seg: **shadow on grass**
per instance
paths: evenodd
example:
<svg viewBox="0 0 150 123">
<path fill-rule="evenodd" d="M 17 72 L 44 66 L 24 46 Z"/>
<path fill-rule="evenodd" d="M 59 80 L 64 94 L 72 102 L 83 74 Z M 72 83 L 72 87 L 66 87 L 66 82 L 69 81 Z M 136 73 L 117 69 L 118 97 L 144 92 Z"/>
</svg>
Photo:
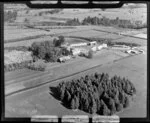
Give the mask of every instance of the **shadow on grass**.
<svg viewBox="0 0 150 123">
<path fill-rule="evenodd" d="M 57 88 L 58 87 L 49 87 L 50 91 L 49 94 L 53 96 L 56 100 L 60 101 L 63 106 L 69 109 L 71 109 L 69 105 L 67 104 L 69 103 L 65 103 L 65 98 L 63 102 L 62 100 L 61 102 L 60 96 L 58 91 Z"/>
<path fill-rule="evenodd" d="M 49 94 L 51 95 L 56 99 L 60 101 L 60 98 L 59 93 L 56 87 L 49 87 L 50 91 Z"/>
</svg>

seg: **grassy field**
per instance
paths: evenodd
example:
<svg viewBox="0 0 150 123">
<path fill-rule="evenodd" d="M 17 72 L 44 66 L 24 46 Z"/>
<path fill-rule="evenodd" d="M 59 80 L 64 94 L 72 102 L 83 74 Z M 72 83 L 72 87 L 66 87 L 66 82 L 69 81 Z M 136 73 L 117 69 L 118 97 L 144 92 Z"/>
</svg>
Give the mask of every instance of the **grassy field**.
<svg viewBox="0 0 150 123">
<path fill-rule="evenodd" d="M 10 42 L 16 39 L 21 39 L 29 37 L 33 36 L 31 37 L 35 36 L 47 34 L 47 32 L 43 30 L 28 29 L 21 28 L 15 27 L 17 28 L 14 27 L 10 28 L 9 26 L 7 30 L 7 26 L 4 30 L 4 41 L 7 42 L 9 41 Z"/>
<path fill-rule="evenodd" d="M 145 55 L 141 54 L 142 55 L 138 55 L 117 61 L 113 63 L 109 63 L 84 72 L 79 74 L 77 74 L 71 77 L 68 77 L 64 79 L 63 80 L 69 80 L 73 78 L 77 78 L 83 75 L 90 74 L 96 72 L 107 72 L 111 76 L 115 75 L 115 74 L 119 75 L 123 77 L 124 76 L 130 79 L 135 86 L 137 90 L 136 98 L 134 104 L 128 109 L 126 109 L 118 114 L 121 117 L 146 117 L 146 94 L 147 86 L 146 81 L 147 83 L 147 77 L 146 72 L 147 68 L 146 66 L 147 64 Z M 13 96 L 13 95 L 9 97 L 6 97 L 6 116 L 9 116 L 14 117 L 12 116 L 20 117 L 24 117 L 41 114 L 44 115 L 58 115 L 59 117 L 65 114 L 86 114 L 90 116 L 92 116 L 82 111 L 79 111 L 75 112 L 71 110 L 67 109 L 56 99 L 51 95 L 49 90 L 49 86 L 53 87 L 58 85 L 58 83 L 62 81 L 62 80 L 59 80 L 42 86 L 35 89 L 30 90 L 24 93 L 21 93 Z"/>
<path fill-rule="evenodd" d="M 22 72 L 24 73 L 24 77 L 22 73 L 20 76 L 18 74 L 15 79 L 14 77 L 15 75 L 14 73 L 12 74 L 13 75 L 9 74 L 9 78 L 7 78 L 7 74 L 6 73 L 5 77 L 7 81 L 5 81 L 5 82 L 7 86 L 5 88 L 5 94 L 10 94 L 12 93 L 23 89 L 27 89 L 44 83 L 50 81 L 57 79 L 74 74 L 79 73 L 86 70 L 96 66 L 104 64 L 120 58 L 122 58 L 123 57 L 115 54 L 110 51 L 105 50 L 100 52 L 94 55 L 97 55 L 91 60 L 86 58 L 80 57 L 76 59 L 73 59 L 69 61 L 64 64 L 60 64 L 58 63 L 51 65 L 48 66 L 46 71 L 42 73 L 43 72 L 36 73 L 38 72 L 33 73 L 31 70 L 31 75 L 27 75 L 29 74 L 25 72 L 30 72 L 28 71 Z M 11 75 L 12 77 L 10 77 Z M 74 67 L 75 66 L 77 67 Z"/>
</svg>

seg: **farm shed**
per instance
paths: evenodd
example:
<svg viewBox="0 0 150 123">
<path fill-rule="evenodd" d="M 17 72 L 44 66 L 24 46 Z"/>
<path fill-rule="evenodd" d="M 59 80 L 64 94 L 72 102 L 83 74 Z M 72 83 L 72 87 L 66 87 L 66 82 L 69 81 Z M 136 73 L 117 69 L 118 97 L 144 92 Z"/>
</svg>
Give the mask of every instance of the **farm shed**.
<svg viewBox="0 0 150 123">
<path fill-rule="evenodd" d="M 61 57 L 57 60 L 60 62 L 64 62 L 72 58 L 69 56 L 64 56 L 62 57 Z"/>
<path fill-rule="evenodd" d="M 80 49 L 76 48 L 75 48 L 73 49 L 72 50 L 72 55 L 79 55 L 80 53 Z"/>
<path fill-rule="evenodd" d="M 71 47 L 84 46 L 88 44 L 86 43 L 78 43 L 74 44 L 70 44 Z"/>
<path fill-rule="evenodd" d="M 98 46 L 97 49 L 100 50 L 103 48 L 107 48 L 107 44 L 102 44 Z"/>
</svg>

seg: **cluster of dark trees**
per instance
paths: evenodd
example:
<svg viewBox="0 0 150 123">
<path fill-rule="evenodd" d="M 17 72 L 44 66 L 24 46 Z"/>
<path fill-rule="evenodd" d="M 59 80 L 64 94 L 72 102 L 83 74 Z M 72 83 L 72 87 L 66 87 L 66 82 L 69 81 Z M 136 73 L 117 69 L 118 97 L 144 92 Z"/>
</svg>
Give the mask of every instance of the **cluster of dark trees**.
<svg viewBox="0 0 150 123">
<path fill-rule="evenodd" d="M 71 19 L 66 22 L 66 25 L 71 26 L 76 26 L 81 25 L 81 24 L 78 18 L 73 18 L 75 19 Z"/>
<path fill-rule="evenodd" d="M 29 61 L 25 61 L 20 63 L 6 64 L 4 66 L 4 70 L 5 72 L 17 70 L 18 69 L 27 68 L 29 64 L 30 64 L 34 61 L 30 60 Z"/>
<path fill-rule="evenodd" d="M 65 41 L 65 40 L 64 36 L 59 36 L 58 38 L 60 39 L 56 39 L 56 37 L 53 41 L 54 46 L 56 47 L 60 47 Z"/>
<path fill-rule="evenodd" d="M 16 20 L 17 16 L 17 11 L 4 11 L 4 21 L 7 22 L 12 22 Z"/>
<path fill-rule="evenodd" d="M 145 28 L 147 27 L 146 23 L 142 24 L 142 21 L 135 21 L 134 23 L 129 20 L 121 19 L 118 18 L 120 17 L 116 17 L 116 19 L 110 19 L 104 16 L 101 18 L 95 17 L 97 16 L 93 17 L 87 16 L 89 17 L 85 17 L 83 20 L 83 21 L 80 22 L 77 18 L 71 19 L 73 20 L 68 20 L 65 25 L 75 26 L 82 25 L 97 25 L 112 26 L 116 26 L 124 28 L 128 28 L 137 29 Z"/>
<path fill-rule="evenodd" d="M 62 56 L 66 56 L 71 54 L 71 52 L 69 52 L 66 48 L 62 48 L 61 45 L 63 42 L 64 44 L 64 37 L 62 36 L 60 36 L 58 40 L 56 39 L 53 40 L 53 43 L 49 42 L 51 41 L 38 42 L 34 42 L 31 46 L 30 50 L 32 51 L 33 55 L 34 61 L 36 61 L 36 59 L 42 59 L 46 61 L 47 62 L 57 62 L 58 58 Z"/>
<path fill-rule="evenodd" d="M 65 82 L 64 81 L 58 84 L 57 89 L 56 89 L 60 99 L 65 106 L 72 109 L 79 109 L 89 113 L 96 113 L 102 115 L 111 115 L 129 106 L 131 99 L 131 98 L 136 92 L 136 90 L 133 84 L 127 79 L 123 77 L 117 76 L 116 75 L 111 78 L 108 77 L 110 76 L 106 73 L 98 74 L 100 73 L 96 73 L 91 75 L 87 75 L 78 79 L 73 79 L 69 81 Z"/>
</svg>

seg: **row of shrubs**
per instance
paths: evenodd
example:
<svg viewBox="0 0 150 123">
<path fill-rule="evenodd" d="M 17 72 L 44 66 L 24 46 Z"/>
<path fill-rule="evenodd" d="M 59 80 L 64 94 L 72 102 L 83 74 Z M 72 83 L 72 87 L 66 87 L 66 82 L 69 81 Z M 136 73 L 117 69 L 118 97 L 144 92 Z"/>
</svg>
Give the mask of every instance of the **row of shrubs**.
<svg viewBox="0 0 150 123">
<path fill-rule="evenodd" d="M 17 63 L 9 64 L 5 64 L 4 66 L 4 70 L 5 72 L 12 71 L 19 69 L 27 68 L 32 70 L 41 71 L 45 71 L 46 67 L 46 65 L 42 63 L 37 64 L 36 62 L 30 61 L 24 61 L 26 62 Z"/>
<path fill-rule="evenodd" d="M 4 70 L 5 72 L 12 71 L 19 69 L 22 69 L 26 67 L 32 63 L 34 61 L 31 60 L 29 61 L 25 61 L 20 63 L 6 64 L 4 66 Z"/>
<path fill-rule="evenodd" d="M 136 90 L 134 86 L 131 82 L 131 81 L 123 77 L 123 79 L 119 76 L 114 75 L 111 79 L 108 74 L 102 73 L 103 74 L 96 73 L 91 75 L 87 75 L 78 79 L 73 79 L 69 81 L 65 82 L 64 81 L 59 84 L 56 89 L 58 91 L 52 92 L 59 95 L 59 98 L 66 107 L 73 109 L 79 109 L 92 114 L 95 113 L 102 115 L 112 115 L 119 111 L 120 111 L 124 108 L 128 107 L 130 103 L 131 99 L 132 96 L 136 94 Z"/>
</svg>

